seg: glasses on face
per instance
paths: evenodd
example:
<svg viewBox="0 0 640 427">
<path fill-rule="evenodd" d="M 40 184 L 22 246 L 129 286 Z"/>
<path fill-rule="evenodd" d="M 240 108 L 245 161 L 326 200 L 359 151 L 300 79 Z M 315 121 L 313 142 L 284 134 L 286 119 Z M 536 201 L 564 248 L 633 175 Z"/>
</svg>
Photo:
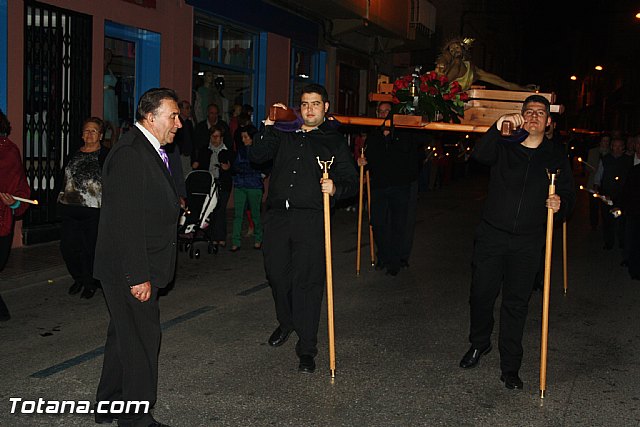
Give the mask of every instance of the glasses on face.
<svg viewBox="0 0 640 427">
<path fill-rule="evenodd" d="M 82 132 L 83 135 L 87 134 L 90 135 L 95 135 L 101 133 L 97 130 L 93 129 L 86 129 L 82 130 Z"/>
<path fill-rule="evenodd" d="M 546 110 L 542 109 L 543 110 L 534 110 L 528 109 L 523 112 L 523 116 L 527 118 L 530 118 L 536 116 L 542 118 L 546 116 Z"/>
</svg>

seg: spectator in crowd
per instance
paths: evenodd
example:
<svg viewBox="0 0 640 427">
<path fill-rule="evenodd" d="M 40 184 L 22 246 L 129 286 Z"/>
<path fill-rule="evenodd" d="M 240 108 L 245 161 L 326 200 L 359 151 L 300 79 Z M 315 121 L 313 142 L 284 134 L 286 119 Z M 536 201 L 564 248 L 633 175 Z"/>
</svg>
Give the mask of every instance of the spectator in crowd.
<svg viewBox="0 0 640 427">
<path fill-rule="evenodd" d="M 21 160 L 21 154 L 18 148 L 8 137 L 11 132 L 11 125 L 6 115 L 0 109 L 0 228 L 0 272 L 4 269 L 10 254 L 13 238 L 14 220 L 25 212 L 29 205 L 15 199 L 14 197 L 29 198 L 30 190 Z M 0 321 L 6 321 L 10 319 L 10 313 L 4 301 L 0 295 Z"/>
<path fill-rule="evenodd" d="M 77 294 L 82 290 L 81 298 L 92 298 L 100 284 L 93 276 L 93 268 L 99 221 L 102 195 L 102 168 L 109 150 L 102 145 L 104 133 L 104 123 L 99 117 L 90 117 L 83 122 L 82 129 L 82 137 L 83 145 L 75 153 L 71 155 L 64 170 L 61 190 L 58 196 L 58 208 L 62 221 L 60 249 L 68 271 L 74 281 L 68 292 L 72 295 Z"/>
<path fill-rule="evenodd" d="M 587 189 L 595 190 L 595 183 L 596 169 L 599 165 L 603 157 L 609 153 L 610 149 L 610 136 L 606 134 L 601 136 L 598 146 L 589 149 L 587 159 L 587 164 L 586 168 L 588 169 Z M 589 203 L 589 208 L 590 222 L 592 230 L 596 230 L 599 222 L 600 210 L 605 208 L 599 199 L 591 197 Z"/>
<path fill-rule="evenodd" d="M 613 201 L 614 205 L 618 204 L 622 189 L 627 175 L 633 164 L 633 158 L 625 154 L 625 141 L 620 137 L 613 137 L 611 144 L 611 152 L 603 157 L 600 162 L 594 178 L 594 189 L 601 194 L 607 197 Z M 617 218 L 611 215 L 609 206 L 603 206 L 601 213 L 604 242 L 604 249 L 607 250 L 613 249 L 617 235 L 620 249 L 624 248 L 624 215 Z"/>
</svg>

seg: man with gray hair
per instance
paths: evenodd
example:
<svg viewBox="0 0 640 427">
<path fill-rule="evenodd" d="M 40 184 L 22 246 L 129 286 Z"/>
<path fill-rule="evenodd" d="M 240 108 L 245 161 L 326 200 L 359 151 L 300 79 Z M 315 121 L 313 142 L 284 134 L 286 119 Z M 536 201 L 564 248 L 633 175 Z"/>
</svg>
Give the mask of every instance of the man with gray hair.
<svg viewBox="0 0 640 427">
<path fill-rule="evenodd" d="M 137 123 L 112 149 L 106 159 L 103 169 L 103 193 L 94 269 L 94 276 L 101 281 L 111 317 L 107 333 L 102 373 L 96 396 L 98 403 L 108 401 L 147 402 L 152 408 L 157 399 L 158 359 L 161 335 L 159 319 L 158 290 L 167 286 L 174 278 L 176 255 L 177 225 L 180 206 L 167 155 L 163 147 L 173 142 L 176 132 L 181 126 L 176 93 L 171 89 L 159 88 L 147 90 L 140 99 L 137 110 Z M 147 412 L 130 411 L 120 414 L 101 413 L 95 410 L 96 423 L 109 423 L 117 417 L 119 426 L 146 427 L 158 427 L 162 425 Z"/>
<path fill-rule="evenodd" d="M 544 134 L 551 121 L 549 100 L 539 95 L 531 95 L 524 101 L 522 112 L 502 116 L 476 144 L 473 158 L 491 168 L 488 193 L 481 222 L 476 231 L 472 264 L 472 281 L 470 295 L 470 328 L 469 339 L 471 346 L 460 362 L 460 367 L 467 369 L 475 367 L 482 356 L 492 351 L 491 338 L 494 322 L 493 311 L 498 294 L 502 291 L 499 341 L 501 380 L 508 389 L 521 389 L 523 384 L 519 374 L 523 354 L 522 339 L 530 297 L 542 254 L 540 248 L 544 246 L 547 210 L 551 209 L 559 216 L 564 217 L 572 209 L 575 199 L 575 188 L 569 163 L 562 147 L 551 142 Z M 504 121 L 510 122 L 513 128 L 522 127 L 526 132 L 522 138 L 501 138 L 500 130 Z M 559 171 L 556 184 L 556 194 L 548 195 L 549 181 L 547 173 Z"/>
</svg>

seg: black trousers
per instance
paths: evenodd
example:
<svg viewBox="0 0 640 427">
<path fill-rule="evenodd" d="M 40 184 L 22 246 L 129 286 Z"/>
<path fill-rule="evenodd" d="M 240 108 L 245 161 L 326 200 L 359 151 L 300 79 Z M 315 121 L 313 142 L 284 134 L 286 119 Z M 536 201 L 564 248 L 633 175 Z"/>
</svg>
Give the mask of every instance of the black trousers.
<svg viewBox="0 0 640 427">
<path fill-rule="evenodd" d="M 393 186 L 371 190 L 371 223 L 373 227 L 374 237 L 380 263 L 391 269 L 399 269 L 402 255 L 406 254 L 406 241 L 405 234 L 408 216 L 408 207 L 410 195 L 410 185 Z"/>
<path fill-rule="evenodd" d="M 626 217 L 625 240 L 625 252 L 630 276 L 635 279 L 640 279 L 640 215 L 630 215 Z"/>
<path fill-rule="evenodd" d="M 597 228 L 599 221 L 600 212 L 601 208 L 605 211 L 605 207 L 601 207 L 602 202 L 599 198 L 589 197 L 589 206 L 590 224 L 593 229 Z"/>
<path fill-rule="evenodd" d="M 6 236 L 0 236 L 0 272 L 3 270 L 8 260 L 11 249 L 12 242 L 13 238 L 13 233 Z"/>
<path fill-rule="evenodd" d="M 222 241 L 226 242 L 227 232 L 227 206 L 230 196 L 230 191 L 226 190 L 220 190 L 218 193 L 218 199 L 217 204 L 212 213 L 213 228 L 212 237 L 212 241 Z"/>
<path fill-rule="evenodd" d="M 544 234 L 539 233 L 532 235 L 514 235 L 494 228 L 484 221 L 477 227 L 472 264 L 472 280 L 470 298 L 470 315 L 471 319 L 469 340 L 474 347 L 481 348 L 489 345 L 494 323 L 493 311 L 496 300 L 502 289 L 502 301 L 500 315 L 499 347 L 502 372 L 518 372 L 521 365 L 523 352 L 522 339 L 525 322 L 528 311 L 528 305 L 541 255 L 540 247 L 544 244 Z"/>
<path fill-rule="evenodd" d="M 294 330 L 299 338 L 296 348 L 297 356 L 306 355 L 316 356 L 317 352 L 317 338 L 326 271 L 324 251 L 324 227 L 323 212 L 317 210 L 287 209 L 270 209 L 265 213 L 263 248 L 266 275 L 272 290 L 278 323 L 283 330 Z"/>
<path fill-rule="evenodd" d="M 0 272 L 3 270 L 8 260 L 9 255 L 11 250 L 11 246 L 13 238 L 13 234 L 10 234 L 6 236 L 0 236 Z M 9 311 L 1 296 L 0 297 L 0 317 L 5 317 L 9 316 Z"/>
<path fill-rule="evenodd" d="M 601 206 L 602 224 L 604 243 L 605 247 L 609 249 L 614 248 L 616 237 L 617 236 L 620 249 L 624 247 L 625 229 L 625 217 L 624 215 L 617 218 L 614 218 L 612 214 L 608 212 L 610 208 L 607 206 Z"/>
<path fill-rule="evenodd" d="M 158 358 L 161 336 L 157 288 L 152 287 L 152 294 L 149 301 L 142 303 L 132 296 L 129 287 L 122 283 L 103 283 L 103 289 L 110 315 L 101 377 L 96 396 L 97 401 L 112 401 L 116 400 L 131 401 L 148 401 L 152 408 L 157 398 Z M 132 413 L 119 415 L 119 426 L 148 426 L 153 420 L 151 414 L 139 414 Z"/>
<path fill-rule="evenodd" d="M 407 209 L 407 216 L 405 228 L 405 235 L 403 249 L 400 260 L 408 262 L 412 250 L 415 226 L 418 196 L 418 189 L 419 185 L 417 179 L 410 184 L 409 191 L 409 195 Z"/>
<path fill-rule="evenodd" d="M 58 206 L 59 212 L 62 218 L 62 225 L 60 245 L 61 252 L 67 268 L 74 281 L 80 283 L 86 288 L 94 290 L 98 283 L 93 277 L 93 269 L 100 211 L 98 208 L 93 208 L 67 205 L 59 203 Z"/>
</svg>

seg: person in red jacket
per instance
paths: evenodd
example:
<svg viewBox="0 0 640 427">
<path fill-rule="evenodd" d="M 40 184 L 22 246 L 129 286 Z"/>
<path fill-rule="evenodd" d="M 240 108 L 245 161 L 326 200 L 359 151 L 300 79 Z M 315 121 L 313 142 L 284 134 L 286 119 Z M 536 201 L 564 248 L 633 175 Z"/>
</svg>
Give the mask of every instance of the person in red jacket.
<svg viewBox="0 0 640 427">
<path fill-rule="evenodd" d="M 28 198 L 30 194 L 30 189 L 28 185 L 21 160 L 21 155 L 16 145 L 8 139 L 11 129 L 10 123 L 4 113 L 0 109 L 0 168 L 1 172 L 0 177 L 0 272 L 4 269 L 10 253 L 13 236 L 14 219 L 24 213 L 28 205 L 16 200 L 13 196 Z M 0 296 L 0 321 L 10 320 L 10 314 L 4 302 Z"/>
</svg>

